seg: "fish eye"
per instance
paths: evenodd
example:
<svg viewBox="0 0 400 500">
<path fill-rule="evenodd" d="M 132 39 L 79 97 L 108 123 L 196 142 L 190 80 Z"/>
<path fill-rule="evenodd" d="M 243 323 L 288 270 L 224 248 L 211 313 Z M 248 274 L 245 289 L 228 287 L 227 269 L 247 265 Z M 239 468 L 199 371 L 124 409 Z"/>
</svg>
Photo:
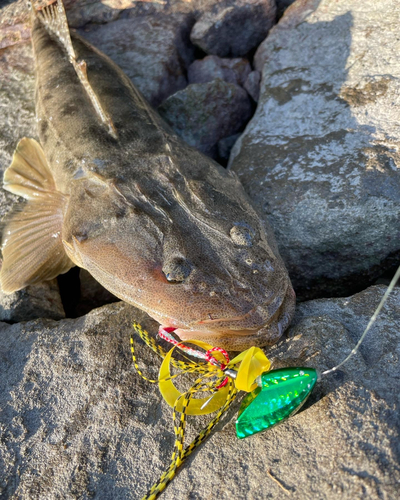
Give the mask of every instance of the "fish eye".
<svg viewBox="0 0 400 500">
<path fill-rule="evenodd" d="M 167 280 L 172 284 L 180 283 L 184 281 L 190 274 L 192 270 L 192 266 L 186 259 L 179 257 L 175 257 L 168 260 L 163 264 L 162 270 Z"/>
<path fill-rule="evenodd" d="M 251 247 L 253 243 L 253 238 L 254 232 L 251 227 L 246 224 L 242 223 L 238 223 L 233 226 L 230 231 L 230 236 L 233 242 L 237 245 L 242 246 Z"/>
</svg>

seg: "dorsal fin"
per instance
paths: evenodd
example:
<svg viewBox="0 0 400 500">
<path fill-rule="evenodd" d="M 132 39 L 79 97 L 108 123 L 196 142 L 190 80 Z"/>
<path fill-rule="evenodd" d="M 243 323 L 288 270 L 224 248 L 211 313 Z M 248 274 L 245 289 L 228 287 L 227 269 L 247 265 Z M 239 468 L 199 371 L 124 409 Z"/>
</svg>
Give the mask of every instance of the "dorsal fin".
<svg viewBox="0 0 400 500">
<path fill-rule="evenodd" d="M 11 165 L 4 173 L 4 188 L 9 191 L 25 198 L 29 201 L 22 209 L 18 208 L 12 213 L 4 228 L 2 245 L 3 261 L 0 273 L 0 279 L 1 287 L 5 293 L 11 293 L 28 285 L 51 279 L 67 271 L 74 265 L 65 252 L 62 241 L 63 208 L 67 198 L 56 189 L 56 185 L 40 145 L 33 139 L 24 138 L 18 143 Z"/>
<path fill-rule="evenodd" d="M 78 61 L 72 44 L 66 14 L 62 0 L 57 0 L 56 2 L 45 7 L 37 12 L 37 16 L 46 28 L 59 42 L 68 54 L 69 59 L 75 70 L 98 116 L 107 128 L 110 135 L 117 140 L 117 134 L 116 129 L 108 113 L 103 108 L 98 97 L 94 91 L 89 81 L 87 73 L 87 63 L 83 60 Z"/>
</svg>

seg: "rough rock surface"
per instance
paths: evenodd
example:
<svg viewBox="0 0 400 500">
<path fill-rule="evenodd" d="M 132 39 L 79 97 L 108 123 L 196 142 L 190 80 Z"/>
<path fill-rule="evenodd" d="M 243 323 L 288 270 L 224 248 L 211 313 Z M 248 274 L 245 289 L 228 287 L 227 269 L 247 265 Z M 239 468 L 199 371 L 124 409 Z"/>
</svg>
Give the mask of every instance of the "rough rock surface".
<svg viewBox="0 0 400 500">
<path fill-rule="evenodd" d="M 170 408 L 162 401 L 156 386 L 143 381 L 133 370 L 129 345 L 130 325 L 135 318 L 151 331 L 156 331 L 156 324 L 130 306 L 121 302 L 102 307 L 79 319 L 59 321 L 39 320 L 23 324 L 1 325 L 0 346 L 0 496 L 33 500 L 45 498 L 82 498 L 121 499 L 140 498 L 168 465 L 174 440 Z M 323 378 L 302 412 L 265 433 L 240 441 L 236 439 L 234 426 L 235 412 L 231 411 L 213 435 L 189 461 L 163 495 L 164 499 L 183 498 L 255 498 L 282 498 L 286 494 L 295 499 L 310 498 L 353 500 L 357 498 L 397 498 L 399 477 L 399 401 L 398 384 L 400 345 L 400 290 L 396 289 L 358 355 L 335 375 Z M 276 365 L 307 365 L 323 370 L 341 361 L 353 347 L 384 291 L 385 287 L 373 287 L 351 298 L 313 301 L 300 306 L 288 340 L 284 340 L 268 353 Z M 159 361 L 150 350 L 136 346 L 141 368 L 150 376 L 155 376 Z M 206 417 L 193 425 L 198 429 L 210 418 Z M 188 437 L 194 438 L 193 427 L 189 423 Z"/>
<path fill-rule="evenodd" d="M 10 26 L 0 29 L 0 49 L 19 43 L 30 38 L 30 29 L 26 25 L 22 24 L 15 24 L 12 26 Z"/>
<path fill-rule="evenodd" d="M 32 52 L 30 43 L 25 43 L 0 50 L 0 66 L 1 82 L 0 101 L 1 117 L 0 140 L 0 167 L 2 174 L 11 162 L 13 153 L 18 140 L 24 136 L 36 138 L 36 130 L 34 100 L 34 76 Z M 8 212 L 11 202 L 19 198 L 0 189 L 0 217 Z"/>
<path fill-rule="evenodd" d="M 56 320 L 65 318 L 65 314 L 61 300 L 58 284 L 56 279 L 30 286 L 22 290 L 6 295 L 0 289 L 0 321 L 18 322 L 41 318 L 48 318 Z"/>
<path fill-rule="evenodd" d="M 189 2 L 185 0 L 112 0 L 69 0 L 67 15 L 70 26 L 76 28 L 80 28 L 89 23 L 102 24 L 115 20 L 119 18 L 146 16 L 151 16 L 155 18 L 169 16 L 170 20 L 183 14 L 192 14 L 203 9 L 218 0 L 193 0 Z"/>
<path fill-rule="evenodd" d="M 208 54 L 213 54 L 222 57 L 238 57 L 243 56 L 259 45 L 275 22 L 276 12 L 275 0 L 225 0 L 214 5 L 212 9 L 206 11 L 197 21 L 192 30 L 190 37 L 192 42 Z"/>
<path fill-rule="evenodd" d="M 243 86 L 245 89 L 253 99 L 257 103 L 259 99 L 260 89 L 261 74 L 259 71 L 255 70 L 250 73 L 247 78 Z"/>
<path fill-rule="evenodd" d="M 180 25 L 166 17 L 158 18 L 151 16 L 146 16 L 127 19 L 123 19 L 100 26 L 93 25 L 81 32 L 82 35 L 119 65 L 152 105 L 157 106 L 169 96 L 187 85 L 186 74 L 186 67 L 193 59 L 193 49 L 186 44 L 188 25 L 184 19 Z"/>
<path fill-rule="evenodd" d="M 34 109 L 34 83 L 32 54 L 30 44 L 26 43 L 0 50 L 0 73 L 1 77 L 0 92 L 1 125 L 0 130 L 0 178 L 2 178 L 5 170 L 11 163 L 14 149 L 19 139 L 24 136 L 35 137 L 36 127 Z M 0 221 L 19 203 L 23 204 L 22 199 L 0 188 Z M 22 297 L 20 291 L 16 295 L 9 297 L 4 296 L 0 300 L 3 310 L 0 314 L 2 319 L 11 320 L 13 315 L 12 304 L 19 304 L 29 298 L 29 294 Z M 32 319 L 30 311 L 25 319 Z M 2 232 L 2 226 L 0 226 L 0 232 Z M 21 309 L 17 316 L 21 315 Z"/>
<path fill-rule="evenodd" d="M 104 24 L 116 20 L 125 9 L 134 8 L 136 3 L 135 1 L 125 0 L 108 0 L 104 1 L 82 0 L 72 0 L 67 7 L 67 14 L 69 26 L 73 28 L 80 28 L 89 23 Z"/>
<path fill-rule="evenodd" d="M 344 293 L 359 290 L 379 276 L 400 254 L 400 160 L 398 149 L 400 138 L 399 110 L 400 106 L 400 67 L 399 60 L 400 42 L 394 35 L 400 22 L 400 5 L 387 0 L 381 2 L 349 0 L 303 0 L 293 4 L 257 51 L 255 58 L 256 69 L 263 70 L 261 94 L 256 113 L 232 152 L 230 166 L 237 172 L 250 196 L 273 226 L 281 251 L 296 289 L 303 297 Z"/>
<path fill-rule="evenodd" d="M 205 154 L 215 158 L 217 154 L 217 144 L 220 139 L 234 134 L 244 127 L 252 113 L 252 106 L 249 98 L 245 90 L 235 84 L 227 83 L 222 80 L 218 79 L 207 83 L 197 84 L 192 84 L 168 98 L 158 109 L 162 117 L 171 125 L 175 132 L 179 135 L 189 144 L 195 147 Z"/>
<path fill-rule="evenodd" d="M 192 13 L 197 12 L 200 16 L 203 9 L 207 8 L 218 0 L 197 0 L 189 2 L 185 0 L 146 0 L 145 2 L 142 0 L 63 0 L 67 15 L 69 26 L 72 28 L 81 28 L 90 23 L 99 24 L 104 24 L 115 20 L 120 17 L 141 16 L 151 15 L 155 17 L 167 15 L 171 17 L 185 13 Z M 28 26 L 29 22 L 29 13 L 26 0 L 3 0 L 0 4 L 0 41 L 4 35 L 1 29 L 16 25 L 23 25 Z M 33 0 L 34 4 L 42 7 L 54 2 L 54 0 Z"/>
<path fill-rule="evenodd" d="M 218 78 L 227 82 L 243 86 L 251 72 L 251 67 L 249 61 L 244 58 L 221 58 L 211 55 L 193 62 L 188 69 L 188 83 L 205 83 Z"/>
</svg>

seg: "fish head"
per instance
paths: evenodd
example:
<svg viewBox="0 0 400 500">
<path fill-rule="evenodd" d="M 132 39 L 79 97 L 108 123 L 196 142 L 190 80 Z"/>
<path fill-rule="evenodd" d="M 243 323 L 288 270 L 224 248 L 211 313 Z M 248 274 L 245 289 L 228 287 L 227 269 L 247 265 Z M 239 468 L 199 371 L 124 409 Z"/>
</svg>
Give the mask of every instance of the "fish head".
<svg viewBox="0 0 400 500">
<path fill-rule="evenodd" d="M 222 169 L 193 177 L 178 175 L 143 177 L 134 182 L 113 181 L 99 193 L 93 193 L 93 188 L 77 189 L 72 195 L 63 235 L 66 251 L 74 262 L 87 270 L 106 288 L 123 300 L 145 311 L 163 326 L 175 328 L 178 336 L 183 340 L 196 339 L 233 350 L 240 350 L 253 345 L 264 345 L 276 342 L 290 322 L 294 311 L 295 295 L 272 233 L 254 210 L 236 176 Z"/>
</svg>

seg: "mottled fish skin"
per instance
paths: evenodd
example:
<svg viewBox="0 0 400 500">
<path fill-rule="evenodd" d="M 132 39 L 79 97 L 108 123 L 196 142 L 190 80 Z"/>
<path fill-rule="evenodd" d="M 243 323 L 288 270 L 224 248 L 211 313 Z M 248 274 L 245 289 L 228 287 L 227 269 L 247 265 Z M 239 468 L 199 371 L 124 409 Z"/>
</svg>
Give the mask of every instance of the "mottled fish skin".
<svg viewBox="0 0 400 500">
<path fill-rule="evenodd" d="M 86 61 L 88 81 L 113 125 L 114 136 L 100 119 L 63 46 L 47 29 L 37 15 L 33 23 L 32 38 L 36 63 L 36 108 L 40 141 L 59 191 L 64 194 L 62 237 L 65 250 L 74 263 L 86 269 L 104 286 L 121 299 L 142 309 L 165 326 L 176 327 L 181 339 L 199 339 L 234 350 L 254 345 L 263 345 L 275 342 L 289 324 L 294 311 L 295 296 L 271 230 L 261 222 L 236 176 L 180 140 L 149 105 L 116 64 L 78 35 L 71 35 L 77 61 Z"/>
</svg>

